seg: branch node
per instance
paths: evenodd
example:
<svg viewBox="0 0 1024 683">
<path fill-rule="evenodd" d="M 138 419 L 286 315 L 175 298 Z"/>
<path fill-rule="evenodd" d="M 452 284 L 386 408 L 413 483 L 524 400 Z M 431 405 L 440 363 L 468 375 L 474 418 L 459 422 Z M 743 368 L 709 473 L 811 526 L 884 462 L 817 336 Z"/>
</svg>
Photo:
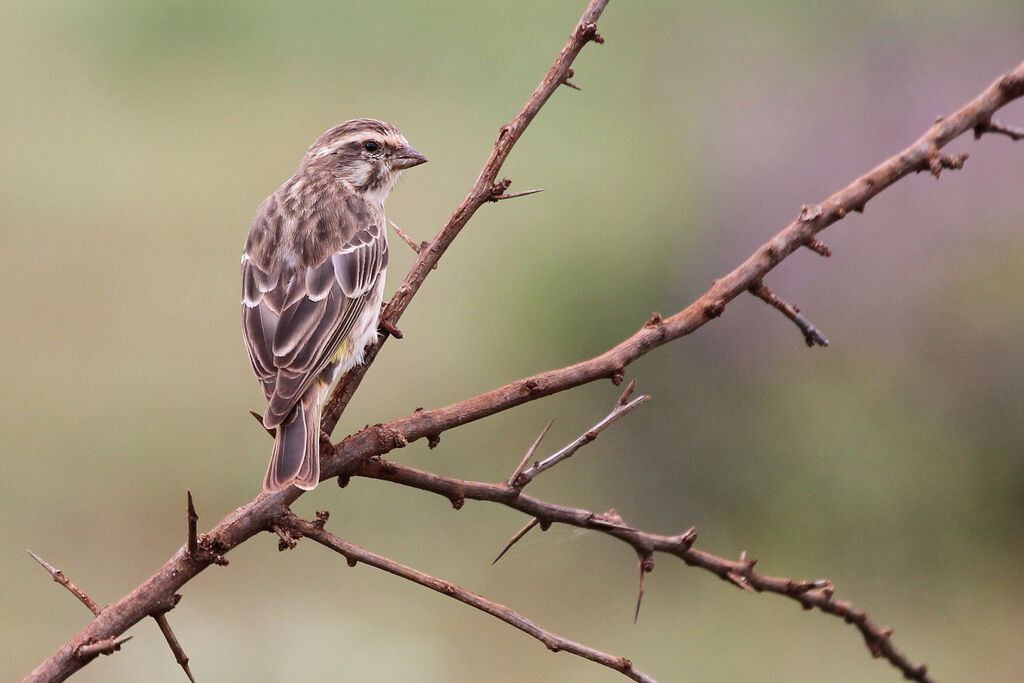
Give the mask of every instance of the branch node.
<svg viewBox="0 0 1024 683">
<path fill-rule="evenodd" d="M 316 511 L 316 521 L 313 522 L 314 527 L 320 530 L 324 529 L 330 515 L 329 511 L 324 510 L 322 511 Z"/>
<path fill-rule="evenodd" d="M 349 484 L 351 480 L 351 474 L 342 474 L 337 477 L 337 483 L 339 488 L 346 488 Z"/>
<path fill-rule="evenodd" d="M 592 23 L 581 24 L 579 36 L 581 40 L 594 42 L 602 45 L 605 42 L 603 37 L 598 33 L 596 23 Z"/>
<path fill-rule="evenodd" d="M 434 449 L 439 445 L 440 441 L 440 433 L 435 433 L 433 434 L 429 434 L 426 436 L 428 443 L 428 449 Z"/>
<path fill-rule="evenodd" d="M 926 161 L 926 167 L 934 177 L 939 178 L 943 169 L 950 169 L 954 170 L 961 169 L 969 156 L 967 153 L 956 155 L 949 155 L 940 153 L 937 146 L 933 144 L 930 148 L 928 157 Z"/>
<path fill-rule="evenodd" d="M 802 204 L 798 218 L 799 221 L 805 223 L 816 219 L 823 215 L 823 208 L 821 204 L 817 204 L 812 206 Z"/>
<path fill-rule="evenodd" d="M 610 380 L 614 386 L 619 386 L 624 378 L 624 367 L 619 367 L 614 370 L 610 376 Z"/>
<path fill-rule="evenodd" d="M 97 641 L 93 640 L 79 646 L 75 649 L 73 657 L 83 661 L 88 661 L 99 655 L 108 655 L 120 650 L 121 646 L 133 638 L 133 636 L 128 636 L 120 639 L 113 637 Z"/>
<path fill-rule="evenodd" d="M 465 498 L 460 496 L 449 498 L 453 509 L 457 510 L 461 510 L 465 502 Z"/>
<path fill-rule="evenodd" d="M 720 317 L 723 313 L 725 309 L 725 302 L 719 299 L 704 305 L 704 314 L 710 319 L 714 319 Z"/>
<path fill-rule="evenodd" d="M 498 201 L 503 197 L 505 192 L 511 186 L 511 179 L 505 178 L 498 182 L 493 183 L 489 191 L 489 195 L 486 201 L 494 202 Z"/>
<path fill-rule="evenodd" d="M 653 312 L 649 318 L 644 324 L 644 328 L 654 328 L 659 326 L 663 323 L 663 319 L 659 312 Z"/>
</svg>

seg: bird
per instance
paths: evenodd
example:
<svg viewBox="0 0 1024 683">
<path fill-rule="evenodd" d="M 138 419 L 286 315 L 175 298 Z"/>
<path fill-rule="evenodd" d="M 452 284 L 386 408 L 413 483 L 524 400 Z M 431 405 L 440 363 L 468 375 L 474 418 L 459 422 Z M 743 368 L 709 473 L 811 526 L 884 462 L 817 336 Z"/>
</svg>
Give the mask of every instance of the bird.
<svg viewBox="0 0 1024 683">
<path fill-rule="evenodd" d="M 260 205 L 248 234 L 241 260 L 243 337 L 254 372 L 268 401 L 262 420 L 265 429 L 274 431 L 275 442 L 262 489 L 271 494 L 293 485 L 308 491 L 316 487 L 320 474 L 320 422 L 323 403 L 336 376 L 362 362 L 365 346 L 375 341 L 388 261 L 387 234 L 383 204 L 402 171 L 428 161 L 393 125 L 373 118 L 347 120 L 327 130 L 308 148 L 296 172 Z"/>
</svg>

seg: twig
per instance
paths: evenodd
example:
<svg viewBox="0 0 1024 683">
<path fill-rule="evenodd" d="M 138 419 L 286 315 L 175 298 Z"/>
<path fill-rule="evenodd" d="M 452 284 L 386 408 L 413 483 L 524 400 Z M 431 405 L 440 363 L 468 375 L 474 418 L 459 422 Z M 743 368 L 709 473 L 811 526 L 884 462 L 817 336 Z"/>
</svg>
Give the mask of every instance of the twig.
<svg viewBox="0 0 1024 683">
<path fill-rule="evenodd" d="M 543 628 L 527 618 L 506 606 L 495 602 L 445 581 L 372 552 L 341 539 L 313 523 L 289 514 L 286 522 L 289 528 L 344 556 L 350 562 L 361 562 L 413 582 L 459 601 L 497 618 L 537 639 L 553 652 L 565 651 L 605 666 L 621 673 L 635 681 L 654 683 L 654 679 L 635 669 L 628 659 L 614 656 L 560 636 Z"/>
<path fill-rule="evenodd" d="M 816 344 L 826 348 L 829 344 L 828 339 L 824 337 L 818 329 L 801 315 L 799 308 L 795 307 L 781 299 L 766 285 L 762 281 L 758 281 L 749 286 L 748 290 L 755 296 L 781 312 L 797 326 L 803 334 L 808 347 L 812 347 Z"/>
<path fill-rule="evenodd" d="M 987 122 L 981 123 L 974 127 L 974 132 L 976 140 L 986 133 L 999 134 L 1005 135 L 1015 142 L 1024 139 L 1024 128 L 1012 126 L 993 120 Z"/>
<path fill-rule="evenodd" d="M 745 552 L 738 560 L 730 560 L 701 550 L 693 546 L 697 536 L 693 528 L 679 535 L 665 536 L 642 531 L 625 524 L 616 512 L 596 513 L 583 509 L 549 503 L 507 486 L 504 482 L 496 484 L 452 479 L 392 462 L 384 463 L 370 459 L 363 463 L 359 475 L 400 484 L 448 497 L 456 493 L 466 499 L 499 503 L 550 523 L 561 523 L 576 527 L 594 530 L 618 539 L 628 544 L 642 557 L 658 552 L 674 555 L 687 564 L 709 571 L 725 581 L 751 592 L 770 592 L 792 599 L 807 609 L 815 608 L 838 617 L 858 628 L 873 656 L 883 657 L 902 672 L 906 678 L 923 683 L 931 681 L 925 666 L 912 664 L 890 641 L 892 630 L 875 625 L 864 611 L 845 601 L 833 601 L 833 588 L 831 582 L 824 580 L 803 581 L 761 574 L 753 570 L 756 560 L 747 559 Z"/>
<path fill-rule="evenodd" d="M 529 462 L 541 442 L 553 424 L 554 420 L 553 418 L 543 429 L 533 443 L 526 452 L 522 459 L 512 474 L 507 481 L 508 485 L 515 486 L 517 481 Z"/>
<path fill-rule="evenodd" d="M 514 534 L 504 547 L 492 562 L 493 566 L 497 561 L 501 559 L 514 544 L 520 540 L 534 527 L 539 524 L 540 520 L 535 517 Z"/>
<path fill-rule="evenodd" d="M 88 609 L 95 615 L 99 615 L 102 610 L 92 598 L 80 588 L 60 570 L 47 562 L 30 550 L 25 551 L 50 574 L 55 582 L 63 586 L 83 604 Z"/>
<path fill-rule="evenodd" d="M 396 224 L 393 220 L 388 219 L 388 221 L 396 232 L 408 245 L 415 253 L 419 254 L 422 248 L 428 243 L 422 242 L 418 244 Z"/>
<path fill-rule="evenodd" d="M 498 137 L 474 185 L 432 241 L 422 246 L 417 259 L 407 276 L 385 308 L 383 317 L 395 326 L 424 281 L 453 241 L 480 207 L 494 198 L 497 176 L 516 143 L 553 93 L 564 83 L 578 54 L 590 42 L 603 43 L 604 39 L 597 31 L 596 24 L 609 0 L 591 0 L 588 6 L 556 59 L 545 76 L 513 119 L 499 129 Z M 365 349 L 363 364 L 352 369 L 341 378 L 323 409 L 322 425 L 325 432 L 331 434 L 341 414 L 385 340 L 381 339 Z M 502 195 L 508 185 L 502 182 L 498 194 Z"/>
<path fill-rule="evenodd" d="M 183 669 L 191 683 L 196 683 L 189 666 L 189 660 L 173 631 L 170 626 L 166 616 L 166 612 L 159 612 L 152 615 L 153 618 L 157 623 L 175 657 L 176 661 Z"/>
<path fill-rule="evenodd" d="M 623 402 L 633 390 L 635 383 L 635 379 L 624 391 L 620 400 L 609 414 L 589 430 L 555 453 L 521 472 L 510 480 L 510 485 L 519 488 L 523 488 L 538 475 L 572 456 L 581 448 L 596 439 L 601 432 L 620 418 L 642 404 L 650 400 L 650 396 L 642 395 L 628 402 Z"/>
</svg>

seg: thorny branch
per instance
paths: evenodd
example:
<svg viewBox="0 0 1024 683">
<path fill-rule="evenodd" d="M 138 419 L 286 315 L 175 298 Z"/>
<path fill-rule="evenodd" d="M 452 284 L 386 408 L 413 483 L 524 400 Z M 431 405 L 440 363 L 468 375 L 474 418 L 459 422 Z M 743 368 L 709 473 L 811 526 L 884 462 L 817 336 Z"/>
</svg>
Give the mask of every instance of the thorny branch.
<svg viewBox="0 0 1024 683">
<path fill-rule="evenodd" d="M 375 476 L 446 495 L 458 507 L 467 497 L 506 504 L 533 516 L 542 525 L 558 522 L 600 531 L 628 542 L 643 557 L 655 552 L 671 553 L 747 590 L 774 592 L 843 618 L 861 631 L 873 655 L 884 657 L 912 680 L 930 681 L 923 666 L 915 667 L 890 643 L 891 631 L 874 626 L 863 611 L 831 598 L 831 584 L 823 581 L 795 581 L 756 573 L 753 560 L 728 561 L 692 547 L 695 532 L 669 537 L 653 535 L 627 526 L 614 512 L 599 514 L 544 502 L 507 485 L 451 480 L 390 463 L 375 462 L 370 459 L 424 437 L 434 445 L 442 432 L 539 398 L 606 377 L 620 383 L 626 365 L 658 346 L 691 333 L 724 312 L 725 306 L 802 246 L 826 254 L 828 249 L 815 238 L 817 234 L 852 211 L 862 211 L 869 200 L 907 174 L 961 167 L 965 157 L 942 155 L 940 149 L 969 129 L 977 136 L 994 132 L 1017 140 L 1019 131 L 991 120 L 996 111 L 1024 94 L 1024 66 L 1020 64 L 951 116 L 937 120 L 919 140 L 821 203 L 802 210 L 800 216 L 692 304 L 666 319 L 656 314 L 633 335 L 601 355 L 572 366 L 535 375 L 459 403 L 365 428 L 323 453 L 322 478 L 339 477 L 340 483 L 352 475 Z M 178 590 L 211 564 L 226 565 L 225 553 L 259 533 L 287 527 L 288 506 L 304 493 L 292 487 L 272 495 L 261 494 L 224 518 L 207 534 L 199 535 L 192 553 L 187 542 L 146 581 L 121 600 L 102 609 L 95 619 L 42 663 L 25 680 L 63 680 L 85 665 L 95 653 L 115 651 L 124 640 L 117 637 L 144 618 L 165 611 Z M 416 263 L 384 311 L 384 319 L 393 327 L 441 256 L 480 206 L 504 195 L 509 182 L 496 182 L 500 168 L 514 145 L 544 103 L 569 78 L 572 61 L 588 42 L 604 42 L 595 25 L 608 0 L 592 0 L 553 66 L 516 117 L 500 129 L 497 141 L 474 186 L 435 238 L 421 247 Z M 343 378 L 325 410 L 324 429 L 329 434 L 383 341 L 367 349 L 366 363 Z"/>
<path fill-rule="evenodd" d="M 617 671 L 635 681 L 654 683 L 654 679 L 635 669 L 629 659 L 611 655 L 557 635 L 541 627 L 534 622 L 504 605 L 498 603 L 425 573 L 369 551 L 361 547 L 343 540 L 325 530 L 322 522 L 309 522 L 289 514 L 283 524 L 295 536 L 306 536 L 344 556 L 351 567 L 361 562 L 421 585 L 482 611 L 503 621 L 539 640 L 552 652 L 566 651 Z"/>
<path fill-rule="evenodd" d="M 806 609 L 817 609 L 844 619 L 858 628 L 873 656 L 883 656 L 903 672 L 907 679 L 924 682 L 930 680 L 925 665 L 914 665 L 890 641 L 892 630 L 875 625 L 865 612 L 846 601 L 833 601 L 833 585 L 827 580 L 797 580 L 760 574 L 753 569 L 756 562 L 742 554 L 738 560 L 729 560 L 693 547 L 698 534 L 694 528 L 674 536 L 652 534 L 628 525 L 614 509 L 603 513 L 549 503 L 530 496 L 504 482 L 495 484 L 449 478 L 391 462 L 372 459 L 363 462 L 357 474 L 431 492 L 453 500 L 475 500 L 503 504 L 535 518 L 515 536 L 502 553 L 537 523 L 544 530 L 554 522 L 596 531 L 619 539 L 632 547 L 640 559 L 640 581 L 636 613 L 643 593 L 643 575 L 653 570 L 653 552 L 675 555 L 688 565 L 701 568 L 738 587 L 753 592 L 770 592 L 794 599 Z"/>
</svg>

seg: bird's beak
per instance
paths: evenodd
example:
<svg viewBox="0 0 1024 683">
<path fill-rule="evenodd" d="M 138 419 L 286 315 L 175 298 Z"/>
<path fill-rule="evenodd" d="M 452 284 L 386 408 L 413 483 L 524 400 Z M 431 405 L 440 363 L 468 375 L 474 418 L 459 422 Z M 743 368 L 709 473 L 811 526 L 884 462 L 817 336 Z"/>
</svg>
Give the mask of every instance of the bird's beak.
<svg viewBox="0 0 1024 683">
<path fill-rule="evenodd" d="M 404 170 L 427 162 L 426 157 L 408 144 L 395 152 L 390 163 L 393 170 Z"/>
</svg>

